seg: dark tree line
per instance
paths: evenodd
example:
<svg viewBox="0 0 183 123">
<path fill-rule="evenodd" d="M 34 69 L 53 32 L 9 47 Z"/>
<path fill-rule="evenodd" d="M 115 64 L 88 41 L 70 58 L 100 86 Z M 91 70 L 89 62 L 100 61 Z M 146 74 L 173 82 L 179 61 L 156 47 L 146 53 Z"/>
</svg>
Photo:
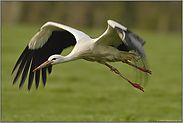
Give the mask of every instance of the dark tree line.
<svg viewBox="0 0 183 123">
<path fill-rule="evenodd" d="M 89 1 L 81 2 L 66 2 L 62 1 L 48 2 L 50 1 L 44 2 L 24 2 L 18 1 L 20 2 L 1 2 L 2 9 L 2 23 L 31 23 L 29 24 L 37 23 L 42 24 L 48 21 L 54 21 L 75 26 L 75 25 L 85 27 L 106 27 L 106 19 L 112 19 L 117 21 L 128 27 L 154 30 L 165 31 L 181 31 L 182 15 L 182 1 L 170 2 L 155 2 L 157 1 L 149 2 L 131 2 L 119 1 L 109 2 L 111 1 L 103 2 L 87 2 Z"/>
</svg>

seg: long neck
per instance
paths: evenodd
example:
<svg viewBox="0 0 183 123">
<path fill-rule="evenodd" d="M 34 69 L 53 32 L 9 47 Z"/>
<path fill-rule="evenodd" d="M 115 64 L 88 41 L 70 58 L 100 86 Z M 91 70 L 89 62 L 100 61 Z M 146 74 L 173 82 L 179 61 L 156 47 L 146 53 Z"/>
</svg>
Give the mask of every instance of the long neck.
<svg viewBox="0 0 183 123">
<path fill-rule="evenodd" d="M 60 63 L 63 63 L 76 60 L 77 58 L 78 60 L 78 58 L 70 53 L 71 54 L 69 54 L 66 56 L 61 56 L 60 54 L 62 61 L 61 59 Z"/>
<path fill-rule="evenodd" d="M 85 54 L 86 52 L 86 50 L 90 49 L 93 44 L 93 41 L 95 40 L 88 40 L 84 39 L 86 40 L 81 40 L 81 41 L 77 43 L 71 52 L 71 53 L 66 56 L 62 56 L 64 59 L 62 63 L 65 62 L 72 61 L 82 58 L 84 52 Z"/>
</svg>

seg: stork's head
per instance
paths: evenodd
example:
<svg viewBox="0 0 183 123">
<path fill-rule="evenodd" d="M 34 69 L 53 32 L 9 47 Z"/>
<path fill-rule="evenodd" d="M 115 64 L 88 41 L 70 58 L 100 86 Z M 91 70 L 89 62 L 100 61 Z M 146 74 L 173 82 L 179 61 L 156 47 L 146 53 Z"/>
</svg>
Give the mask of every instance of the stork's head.
<svg viewBox="0 0 183 123">
<path fill-rule="evenodd" d="M 64 56 L 58 55 L 53 55 L 49 57 L 48 60 L 43 63 L 35 69 L 34 68 L 33 72 L 48 66 L 53 65 L 64 62 Z"/>
<path fill-rule="evenodd" d="M 49 61 L 51 65 L 56 65 L 54 64 L 62 63 L 64 60 L 64 56 L 58 55 L 53 55 L 49 57 L 47 61 Z"/>
</svg>

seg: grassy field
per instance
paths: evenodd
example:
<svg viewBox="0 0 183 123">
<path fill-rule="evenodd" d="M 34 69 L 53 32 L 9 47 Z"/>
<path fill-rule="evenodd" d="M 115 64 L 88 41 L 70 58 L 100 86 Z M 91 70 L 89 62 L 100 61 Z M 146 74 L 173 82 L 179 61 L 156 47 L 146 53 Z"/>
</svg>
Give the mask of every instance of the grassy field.
<svg viewBox="0 0 183 123">
<path fill-rule="evenodd" d="M 18 121 L 35 121 L 39 122 L 44 121 L 100 121 L 106 122 L 111 121 L 115 122 L 120 121 L 142 121 L 182 121 L 182 54 L 181 56 L 182 48 L 181 33 L 162 33 L 146 31 L 134 30 L 134 32 L 141 36 L 147 42 L 144 47 L 149 63 L 153 75 L 149 76 L 149 81 L 145 87 L 145 91 L 144 93 L 134 88 L 127 82 L 119 76 L 112 72 L 106 67 L 95 62 L 89 62 L 84 60 L 80 60 L 55 66 L 54 65 L 52 74 L 48 76 L 46 87 L 41 83 L 37 91 L 34 85 L 31 91 L 27 94 L 27 81 L 20 91 L 18 89 L 18 83 L 20 80 L 12 87 L 12 82 L 15 75 L 10 75 L 16 61 L 19 56 L 31 38 L 39 29 L 40 25 L 36 26 L 28 25 L 2 25 L 1 42 L 1 122 Z M 120 62 L 118 63 L 110 63 L 115 67 L 125 76 L 133 81 L 135 69 Z M 93 37 L 96 37 L 103 33 L 104 30 L 99 30 L 95 31 L 86 29 L 85 32 Z"/>
</svg>

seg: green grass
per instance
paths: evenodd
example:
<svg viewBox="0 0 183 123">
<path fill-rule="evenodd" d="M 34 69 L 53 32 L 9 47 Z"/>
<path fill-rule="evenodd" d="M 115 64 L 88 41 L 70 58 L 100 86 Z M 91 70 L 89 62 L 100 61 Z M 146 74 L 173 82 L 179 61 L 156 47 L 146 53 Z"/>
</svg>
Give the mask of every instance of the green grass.
<svg viewBox="0 0 183 123">
<path fill-rule="evenodd" d="M 1 42 L 1 122 L 26 121 L 94 121 L 111 121 L 115 122 L 120 121 L 127 121 L 125 122 L 134 121 L 158 121 L 162 120 L 173 121 L 182 121 L 182 78 L 181 69 L 182 71 L 181 52 L 181 33 L 162 33 L 146 31 L 139 31 L 137 30 L 133 31 L 145 39 L 147 43 L 144 47 L 148 58 L 150 68 L 153 74 L 149 77 L 149 81 L 145 87 L 145 91 L 144 93 L 132 87 L 129 83 L 119 76 L 112 72 L 106 67 L 95 62 L 89 62 L 84 60 L 80 60 L 54 66 L 52 74 L 48 76 L 47 83 L 44 88 L 42 82 L 37 91 L 34 85 L 29 93 L 27 93 L 27 81 L 20 91 L 18 89 L 18 83 L 20 80 L 12 87 L 12 82 L 15 75 L 10 75 L 16 61 L 23 50 L 31 38 L 38 30 L 40 26 L 20 25 L 2 25 Z M 133 80 L 135 69 L 120 62 L 118 63 L 110 63 L 115 67 L 125 76 L 131 80 Z M 88 29 L 86 33 L 94 37 L 96 37 L 105 31 L 103 30 L 97 30 L 97 32 Z"/>
</svg>

